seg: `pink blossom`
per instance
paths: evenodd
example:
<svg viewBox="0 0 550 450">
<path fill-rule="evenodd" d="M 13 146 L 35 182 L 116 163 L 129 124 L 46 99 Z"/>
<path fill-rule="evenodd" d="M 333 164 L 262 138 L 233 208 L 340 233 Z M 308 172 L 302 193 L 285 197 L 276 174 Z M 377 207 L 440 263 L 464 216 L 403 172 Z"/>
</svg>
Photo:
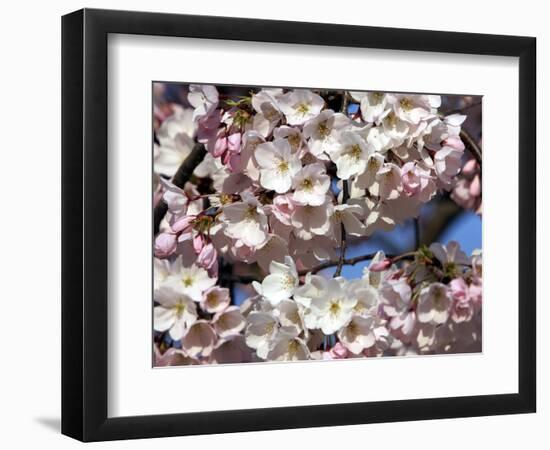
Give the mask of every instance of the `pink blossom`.
<svg viewBox="0 0 550 450">
<path fill-rule="evenodd" d="M 443 141 L 443 145 L 446 146 L 451 147 L 457 150 L 462 151 L 465 149 L 464 143 L 462 141 L 459 136 L 451 136 L 449 137 Z"/>
<path fill-rule="evenodd" d="M 197 217 L 193 215 L 188 215 L 180 218 L 175 221 L 171 226 L 172 231 L 179 234 L 179 233 L 190 232 L 192 228 L 192 224 L 196 219 Z"/>
<path fill-rule="evenodd" d="M 154 252 L 156 257 L 161 258 L 166 258 L 171 255 L 176 251 L 177 245 L 177 235 L 172 232 L 165 232 L 161 233 L 156 237 L 154 245 Z"/>
<path fill-rule="evenodd" d="M 229 151 L 229 152 L 236 153 L 240 153 L 241 147 L 241 134 L 239 133 L 233 133 L 228 136 L 227 141 L 227 147 Z"/>
<path fill-rule="evenodd" d="M 295 209 L 295 203 L 292 199 L 292 194 L 277 195 L 273 200 L 272 212 L 279 221 L 285 225 L 291 225 L 291 216 Z"/>
<path fill-rule="evenodd" d="M 212 243 L 203 246 L 198 255 L 197 260 L 197 264 L 208 270 L 211 269 L 217 260 L 217 252 Z"/>
<path fill-rule="evenodd" d="M 392 263 L 390 259 L 387 258 L 377 262 L 373 262 L 369 267 L 369 271 L 374 272 L 381 272 L 387 269 L 391 266 Z"/>
<path fill-rule="evenodd" d="M 410 196 L 414 195 L 419 192 L 420 188 L 420 176 L 417 169 L 415 162 L 409 162 L 402 166 L 401 174 L 403 186 L 403 190 Z"/>
<path fill-rule="evenodd" d="M 459 301 L 469 301 L 468 286 L 463 278 L 454 278 L 449 284 L 453 298 Z"/>
<path fill-rule="evenodd" d="M 328 351 L 328 353 L 331 358 L 329 359 L 344 359 L 348 357 L 349 351 L 342 343 L 338 342 Z"/>
<path fill-rule="evenodd" d="M 215 139 L 213 148 L 209 150 L 214 157 L 219 157 L 223 155 L 227 149 L 228 144 L 227 140 L 227 136 L 224 130 L 220 129 L 217 134 Z"/>
<path fill-rule="evenodd" d="M 463 152 L 452 147 L 446 146 L 435 153 L 435 167 L 436 173 L 444 186 L 449 187 L 452 185 L 455 176 L 460 172 L 462 156 Z"/>
<path fill-rule="evenodd" d="M 198 233 L 193 236 L 193 247 L 196 254 L 200 254 L 200 253 L 205 245 L 206 241 L 206 238 L 202 235 Z"/>
</svg>

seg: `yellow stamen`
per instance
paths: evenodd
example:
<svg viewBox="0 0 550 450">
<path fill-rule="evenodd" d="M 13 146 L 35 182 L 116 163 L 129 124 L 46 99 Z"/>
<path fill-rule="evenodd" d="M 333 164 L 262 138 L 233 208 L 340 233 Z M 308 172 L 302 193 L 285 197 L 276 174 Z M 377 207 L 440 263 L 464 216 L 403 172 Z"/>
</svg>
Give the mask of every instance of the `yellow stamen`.
<svg viewBox="0 0 550 450">
<path fill-rule="evenodd" d="M 308 112 L 310 108 L 309 105 L 305 104 L 306 103 L 301 103 L 296 106 L 296 111 L 301 114 L 304 115 Z"/>
<path fill-rule="evenodd" d="M 399 102 L 404 111 L 409 111 L 413 109 L 413 104 L 410 99 L 406 98 L 402 98 Z"/>
<path fill-rule="evenodd" d="M 287 161 L 282 161 L 280 162 L 279 163 L 277 169 L 279 173 L 283 174 L 287 172 L 289 170 L 289 166 Z"/>
</svg>

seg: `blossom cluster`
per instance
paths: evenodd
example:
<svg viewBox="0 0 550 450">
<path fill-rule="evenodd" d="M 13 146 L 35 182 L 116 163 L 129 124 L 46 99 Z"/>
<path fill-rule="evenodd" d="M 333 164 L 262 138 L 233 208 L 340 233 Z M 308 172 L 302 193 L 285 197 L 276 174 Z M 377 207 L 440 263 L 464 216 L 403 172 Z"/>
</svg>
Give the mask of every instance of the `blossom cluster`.
<svg viewBox="0 0 550 450">
<path fill-rule="evenodd" d="M 455 241 L 446 246 L 436 243 L 415 252 L 400 266 L 381 252 L 375 255 L 361 278 L 348 280 L 342 277 L 328 278 L 309 272 L 303 277 L 298 274 L 294 261 L 288 256 L 284 263 L 271 262 L 269 274 L 261 282 L 253 282 L 257 295 L 251 296 L 239 306 L 230 306 L 229 290 L 214 286 L 216 279 L 210 278 L 205 270 L 194 265 L 188 268 L 183 267 L 179 258 L 173 263 L 155 259 L 156 299 L 158 304 L 154 309 L 154 329 L 166 332 L 181 345 L 161 355 L 157 348 L 157 365 L 170 365 L 262 361 L 285 361 L 315 359 L 338 359 L 397 355 L 469 352 L 479 351 L 481 343 L 482 259 L 480 251 L 467 258 Z"/>
<path fill-rule="evenodd" d="M 470 162 L 459 132 L 466 115 L 440 115 L 441 96 L 433 95 L 319 91 L 300 89 L 257 89 L 244 96 L 227 96 L 211 85 L 189 85 L 187 97 L 188 108 L 180 105 L 155 105 L 154 178 L 154 206 L 167 205 L 154 240 L 155 267 L 154 330 L 162 339 L 155 342 L 156 365 L 303 359 L 319 359 L 415 353 L 470 351 L 480 346 L 481 290 L 481 254 L 466 258 L 454 242 L 446 248 L 438 243 L 411 253 L 412 259 L 387 258 L 379 251 L 362 278 L 349 280 L 338 275 L 330 279 L 318 273 L 319 265 L 334 266 L 343 264 L 346 245 L 368 239 L 375 231 L 389 231 L 398 224 L 418 216 L 422 206 L 445 192 L 462 208 L 480 209 L 480 166 Z M 227 268 L 239 265 L 249 269 L 255 294 L 237 307 L 230 290 L 237 276 Z M 183 183 L 175 183 L 183 163 L 201 149 L 205 154 Z"/>
</svg>

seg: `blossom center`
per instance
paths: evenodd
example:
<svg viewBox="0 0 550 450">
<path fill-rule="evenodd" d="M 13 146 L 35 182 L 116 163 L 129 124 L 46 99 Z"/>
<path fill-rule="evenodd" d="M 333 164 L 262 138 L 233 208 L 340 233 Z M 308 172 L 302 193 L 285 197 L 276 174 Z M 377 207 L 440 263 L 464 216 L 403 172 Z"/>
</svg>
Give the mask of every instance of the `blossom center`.
<svg viewBox="0 0 550 450">
<path fill-rule="evenodd" d="M 330 129 L 325 121 L 318 124 L 318 131 L 319 135 L 323 138 L 327 137 L 330 132 Z"/>
<path fill-rule="evenodd" d="M 223 205 L 227 204 L 232 203 L 232 196 L 231 194 L 221 193 L 219 199 L 221 204 Z"/>
<path fill-rule="evenodd" d="M 218 305 L 219 304 L 219 300 L 218 295 L 214 292 L 209 292 L 211 293 L 207 294 L 207 304 L 210 306 L 214 307 Z"/>
<path fill-rule="evenodd" d="M 181 318 L 185 310 L 185 306 L 182 302 L 178 302 L 174 307 L 175 311 L 175 314 L 177 318 Z"/>
<path fill-rule="evenodd" d="M 368 169 L 371 171 L 377 171 L 381 165 L 377 159 L 375 158 L 370 158 L 368 164 Z"/>
<path fill-rule="evenodd" d="M 310 108 L 308 104 L 304 103 L 301 103 L 296 106 L 296 111 L 300 114 L 304 115 L 309 112 L 309 110 Z"/>
<path fill-rule="evenodd" d="M 273 332 L 275 324 L 272 322 L 268 323 L 264 326 L 263 332 L 265 335 L 269 335 Z"/>
<path fill-rule="evenodd" d="M 300 142 L 300 136 L 297 134 L 292 134 L 287 137 L 288 142 L 291 144 L 292 148 L 296 148 L 299 146 Z"/>
<path fill-rule="evenodd" d="M 361 151 L 361 147 L 358 145 L 360 144 L 356 144 L 352 145 L 349 153 L 351 157 L 357 161 L 359 161 L 361 157 L 362 152 Z"/>
<path fill-rule="evenodd" d="M 257 211 L 255 206 L 249 206 L 246 211 L 245 214 L 245 220 L 255 220 L 257 216 Z"/>
<path fill-rule="evenodd" d="M 298 353 L 299 347 L 299 343 L 295 340 L 291 340 L 288 345 L 287 351 L 288 350 L 289 357 L 293 357 Z"/>
<path fill-rule="evenodd" d="M 284 174 L 289 171 L 289 166 L 287 161 L 281 160 L 283 161 L 280 161 L 277 167 L 277 169 L 279 173 Z"/>
<path fill-rule="evenodd" d="M 441 289 L 436 289 L 433 296 L 433 302 L 436 307 L 439 308 L 441 307 L 445 296 Z"/>
<path fill-rule="evenodd" d="M 406 98 L 402 98 L 399 103 L 403 110 L 408 111 L 412 110 L 413 106 L 413 104 L 410 99 Z"/>
<path fill-rule="evenodd" d="M 375 104 L 377 104 L 381 103 L 382 99 L 384 98 L 384 94 L 379 92 L 374 92 L 371 94 L 374 105 Z"/>
<path fill-rule="evenodd" d="M 194 281 L 194 280 L 191 276 L 187 275 L 182 280 L 183 283 L 185 287 L 189 287 L 193 285 Z"/>
<path fill-rule="evenodd" d="M 307 191 L 311 191 L 313 187 L 313 184 L 310 178 L 305 178 L 307 179 L 302 180 L 301 185 L 302 189 L 306 190 Z"/>
<path fill-rule="evenodd" d="M 295 283 L 295 279 L 292 275 L 288 274 L 286 274 L 283 279 L 283 281 L 282 283 L 285 289 L 289 289 L 293 287 Z"/>
<path fill-rule="evenodd" d="M 332 316 L 336 316 L 340 313 L 341 309 L 340 301 L 338 300 L 333 300 L 330 305 L 329 308 L 329 312 Z"/>
<path fill-rule="evenodd" d="M 395 127 L 397 124 L 397 116 L 392 112 L 391 112 L 386 116 L 385 120 L 387 124 L 391 127 Z"/>
</svg>

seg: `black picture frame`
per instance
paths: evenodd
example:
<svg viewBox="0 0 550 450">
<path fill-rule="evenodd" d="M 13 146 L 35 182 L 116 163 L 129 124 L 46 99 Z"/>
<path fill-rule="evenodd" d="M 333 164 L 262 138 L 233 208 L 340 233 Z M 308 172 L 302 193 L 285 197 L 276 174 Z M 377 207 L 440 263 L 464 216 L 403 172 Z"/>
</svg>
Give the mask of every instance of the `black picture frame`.
<svg viewBox="0 0 550 450">
<path fill-rule="evenodd" d="M 525 37 L 263 20 L 84 9 L 62 17 L 62 433 L 83 441 L 91 441 L 341 425 L 535 412 L 536 404 L 536 90 L 536 38 Z M 491 55 L 514 56 L 519 58 L 519 290 L 519 384 L 517 393 L 460 397 L 322 405 L 111 418 L 107 416 L 108 385 L 107 334 L 107 276 L 108 270 L 107 187 L 107 38 L 110 33 L 352 47 Z"/>
</svg>

